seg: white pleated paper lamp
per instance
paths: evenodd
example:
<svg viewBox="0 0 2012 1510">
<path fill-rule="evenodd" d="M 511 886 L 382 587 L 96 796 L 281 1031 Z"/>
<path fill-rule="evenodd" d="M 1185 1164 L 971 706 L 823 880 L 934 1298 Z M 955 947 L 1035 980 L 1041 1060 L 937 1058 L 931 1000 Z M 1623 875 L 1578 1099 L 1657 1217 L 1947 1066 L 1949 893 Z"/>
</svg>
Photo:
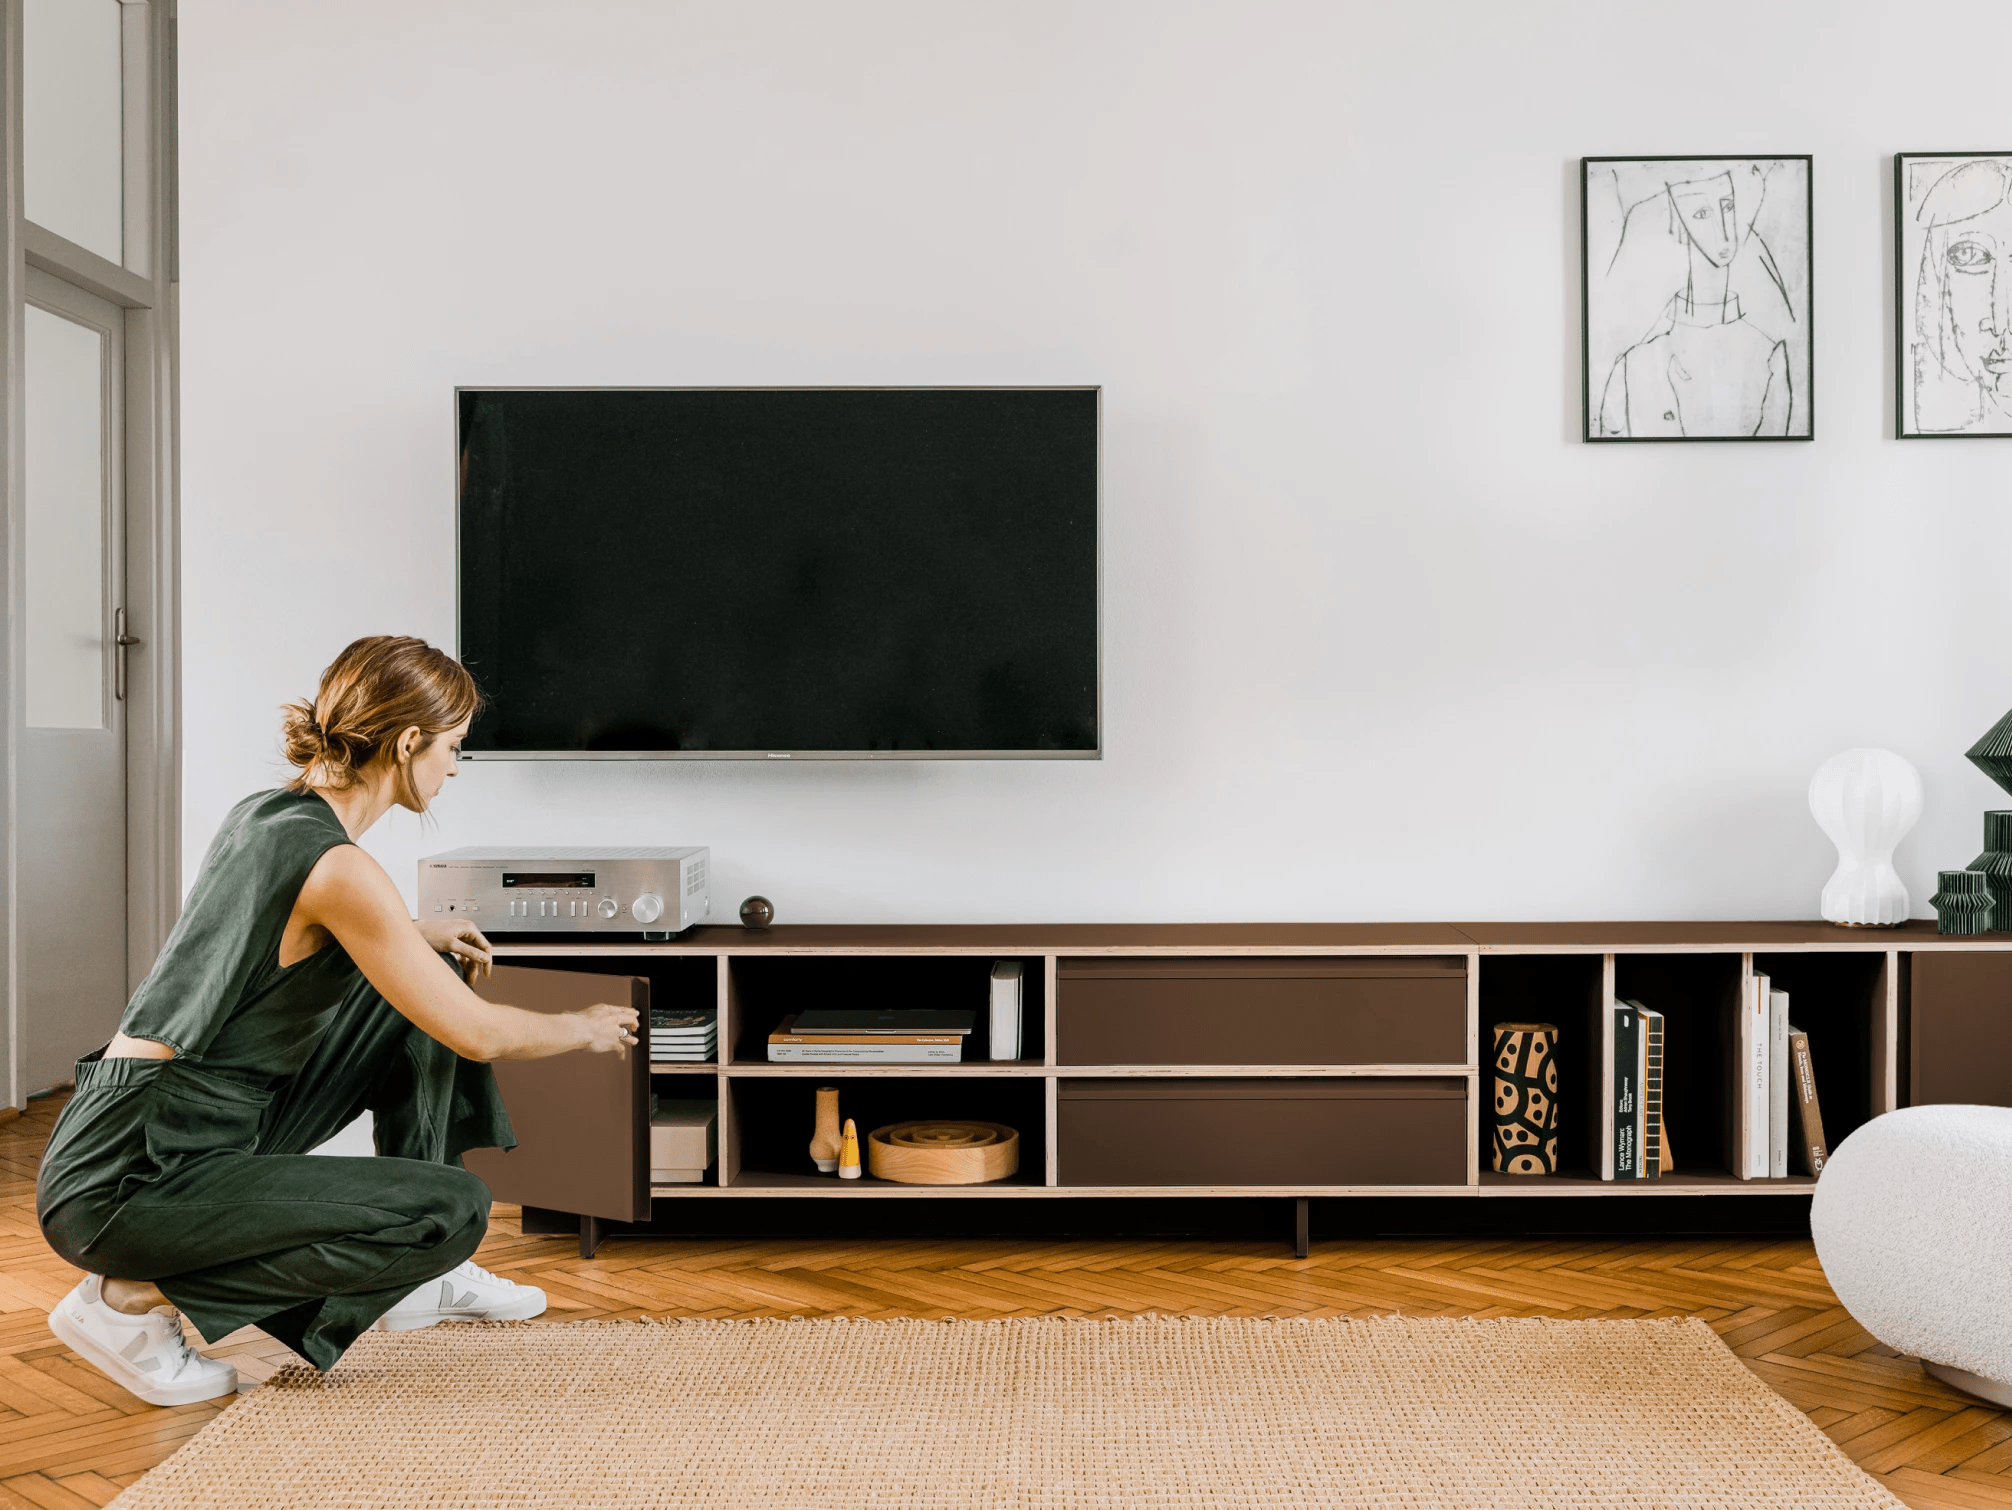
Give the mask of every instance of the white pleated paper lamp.
<svg viewBox="0 0 2012 1510">
<path fill-rule="evenodd" d="M 1894 850 L 1921 816 L 1924 794 L 1919 774 L 1909 761 L 1888 749 L 1861 748 L 1844 751 L 1820 765 L 1809 786 L 1809 804 L 1815 820 L 1839 850 L 1839 865 L 1821 892 L 1820 911 L 1825 921 L 1852 926 L 1894 926 L 1908 919 L 1910 898 L 1893 865 Z"/>
</svg>

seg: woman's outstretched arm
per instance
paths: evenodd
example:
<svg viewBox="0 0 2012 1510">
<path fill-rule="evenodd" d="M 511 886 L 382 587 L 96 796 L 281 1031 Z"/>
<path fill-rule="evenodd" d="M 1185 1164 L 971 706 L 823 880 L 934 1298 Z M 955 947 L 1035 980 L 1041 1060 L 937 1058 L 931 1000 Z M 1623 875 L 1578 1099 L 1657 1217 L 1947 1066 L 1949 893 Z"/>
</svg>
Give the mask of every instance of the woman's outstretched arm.
<svg viewBox="0 0 2012 1510">
<path fill-rule="evenodd" d="M 622 1051 L 636 1043 L 637 1012 L 627 1005 L 599 1004 L 576 1012 L 547 1014 L 491 1003 L 476 995 L 432 950 L 406 912 L 404 900 L 378 862 L 354 844 L 328 849 L 311 872 L 297 900 L 287 932 L 293 936 L 297 925 L 324 931 L 342 945 L 375 989 L 418 1028 L 465 1058 L 480 1061 L 540 1058 L 582 1049 L 594 1052 Z"/>
</svg>

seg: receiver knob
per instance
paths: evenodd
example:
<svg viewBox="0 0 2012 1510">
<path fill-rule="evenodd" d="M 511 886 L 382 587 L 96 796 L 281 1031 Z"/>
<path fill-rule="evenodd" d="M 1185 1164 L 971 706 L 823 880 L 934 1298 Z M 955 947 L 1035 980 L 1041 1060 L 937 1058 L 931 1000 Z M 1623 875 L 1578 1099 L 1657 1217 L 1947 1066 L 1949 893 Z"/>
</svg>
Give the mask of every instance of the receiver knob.
<svg viewBox="0 0 2012 1510">
<path fill-rule="evenodd" d="M 603 898 L 598 905 L 599 915 L 605 919 L 613 919 L 620 913 L 620 905 L 614 898 Z"/>
<path fill-rule="evenodd" d="M 638 896 L 631 905 L 631 913 L 637 921 L 646 924 L 654 923 L 662 917 L 664 908 L 661 898 L 654 894 L 646 892 Z"/>
</svg>

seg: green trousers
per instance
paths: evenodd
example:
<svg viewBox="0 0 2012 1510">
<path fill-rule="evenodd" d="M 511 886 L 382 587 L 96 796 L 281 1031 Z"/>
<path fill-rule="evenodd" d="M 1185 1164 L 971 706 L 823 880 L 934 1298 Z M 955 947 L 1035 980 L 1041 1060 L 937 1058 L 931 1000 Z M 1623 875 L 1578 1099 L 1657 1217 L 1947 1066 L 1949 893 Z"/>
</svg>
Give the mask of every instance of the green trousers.
<svg viewBox="0 0 2012 1510">
<path fill-rule="evenodd" d="M 184 1059 L 86 1059 L 78 1064 L 76 1093 L 59 1120 L 43 1164 L 43 1192 L 82 1189 L 41 1210 L 44 1234 L 66 1261 L 105 1277 L 153 1281 L 208 1339 L 257 1325 L 324 1370 L 397 1299 L 469 1258 L 485 1234 L 490 1197 L 487 1187 L 458 1163 L 464 1148 L 515 1145 L 489 1066 L 466 1061 L 416 1029 L 364 982 L 357 983 L 301 1072 L 271 1085 Z M 367 1110 L 373 1113 L 378 1158 L 349 1158 L 306 1154 Z"/>
</svg>

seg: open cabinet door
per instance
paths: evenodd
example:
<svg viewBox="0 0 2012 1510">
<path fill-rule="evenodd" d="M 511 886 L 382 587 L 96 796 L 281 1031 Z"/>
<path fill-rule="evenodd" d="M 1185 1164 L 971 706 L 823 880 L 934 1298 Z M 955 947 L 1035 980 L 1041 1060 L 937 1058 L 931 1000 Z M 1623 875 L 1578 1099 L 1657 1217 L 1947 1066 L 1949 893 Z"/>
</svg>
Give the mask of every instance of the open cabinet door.
<svg viewBox="0 0 2012 1510">
<path fill-rule="evenodd" d="M 497 1062 L 492 1067 L 519 1144 L 514 1150 L 473 1149 L 462 1156 L 465 1166 L 488 1184 L 495 1200 L 582 1215 L 584 1235 L 594 1218 L 637 1222 L 649 1218 L 647 1100 L 649 1089 L 647 1051 L 642 1044 L 617 1054 L 579 1051 L 543 1059 Z M 632 1004 L 641 1018 L 638 1035 L 647 1044 L 649 982 L 632 976 L 500 966 L 473 987 L 485 1000 L 539 1012 L 560 1013 L 601 1003 Z"/>
</svg>

